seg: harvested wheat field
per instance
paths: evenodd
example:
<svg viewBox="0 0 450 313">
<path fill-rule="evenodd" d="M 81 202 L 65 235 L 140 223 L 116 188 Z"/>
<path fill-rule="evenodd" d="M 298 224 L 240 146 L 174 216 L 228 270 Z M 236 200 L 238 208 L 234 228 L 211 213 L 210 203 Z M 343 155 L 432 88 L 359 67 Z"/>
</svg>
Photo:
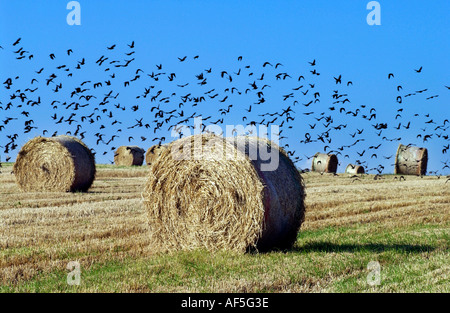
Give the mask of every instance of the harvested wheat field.
<svg viewBox="0 0 450 313">
<path fill-rule="evenodd" d="M 352 177 L 348 174 L 334 174 L 302 173 L 306 187 L 306 215 L 293 249 L 263 253 L 248 253 L 192 251 L 156 255 L 149 248 L 146 214 L 141 194 L 148 175 L 148 167 L 98 166 L 96 178 L 88 193 L 70 193 L 22 192 L 18 190 L 10 164 L 3 164 L 0 182 L 0 292 L 272 292 L 450 292 L 450 182 L 446 183 L 447 177 L 425 176 L 407 176 L 405 181 L 396 175 L 385 175 L 375 181 L 373 175 Z M 68 262 L 80 262 L 80 285 L 67 284 Z M 372 261 L 379 263 L 379 284 L 367 279 L 375 274 L 367 265 Z"/>
</svg>

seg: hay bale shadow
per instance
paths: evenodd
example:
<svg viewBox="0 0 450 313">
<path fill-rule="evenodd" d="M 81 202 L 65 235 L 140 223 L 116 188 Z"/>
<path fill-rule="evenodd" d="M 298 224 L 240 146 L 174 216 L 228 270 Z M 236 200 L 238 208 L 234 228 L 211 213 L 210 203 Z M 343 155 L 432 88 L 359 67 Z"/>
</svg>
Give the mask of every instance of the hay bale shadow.
<svg viewBox="0 0 450 313">
<path fill-rule="evenodd" d="M 407 253 L 416 253 L 431 252 L 435 250 L 435 247 L 428 245 L 400 244 L 383 244 L 379 243 L 361 244 L 338 244 L 330 242 L 323 241 L 319 242 L 316 242 L 294 247 L 291 251 L 307 253 L 310 252 L 360 252 L 367 251 L 377 253 L 385 252 L 390 251 L 399 251 Z"/>
</svg>

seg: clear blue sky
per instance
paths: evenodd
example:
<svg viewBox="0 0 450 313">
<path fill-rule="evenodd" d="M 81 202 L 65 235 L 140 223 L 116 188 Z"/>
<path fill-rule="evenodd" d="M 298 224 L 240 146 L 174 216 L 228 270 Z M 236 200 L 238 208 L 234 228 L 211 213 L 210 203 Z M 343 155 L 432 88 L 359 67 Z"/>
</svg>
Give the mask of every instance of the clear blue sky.
<svg viewBox="0 0 450 313">
<path fill-rule="evenodd" d="M 48 129 L 47 137 L 57 130 L 59 135 L 69 131 L 74 133 L 80 124 L 85 137 L 84 141 L 96 151 L 97 163 L 109 163 L 113 158 L 112 147 L 135 143 L 147 149 L 155 137 L 165 136 L 167 141 L 171 140 L 168 126 L 193 114 L 212 117 L 204 124 L 225 117 L 224 123 L 235 125 L 272 118 L 258 114 L 280 112 L 291 106 L 295 120 L 284 122 L 281 143 L 298 157 L 297 167 L 304 168 L 311 166 L 308 157 L 318 152 L 340 151 L 338 172 L 344 171 L 346 165 L 361 160 L 368 169 L 383 165 L 387 174 L 393 171 L 393 158 L 385 159 L 395 153 L 399 142 L 429 148 L 429 170 L 450 173 L 448 169 L 442 169 L 450 154 L 441 152 L 450 142 L 442 136 L 449 135 L 448 123 L 442 128 L 434 129 L 450 116 L 450 71 L 450 38 L 450 1 L 381 1 L 381 25 L 369 26 L 366 22 L 368 1 L 81 1 L 81 25 L 69 26 L 66 21 L 68 1 L 0 1 L 0 83 L 12 78 L 11 90 L 0 85 L 0 125 L 5 126 L 0 132 L 0 147 L 9 143 L 8 135 L 18 134 L 16 149 L 5 154 L 1 147 L 2 162 L 9 156 L 13 162 L 21 146 L 28 140 Z M 149 110 L 158 103 L 164 112 L 184 110 L 185 117 L 173 118 L 154 134 L 155 112 Z M 193 107 L 192 102 L 179 109 L 180 97 L 189 93 L 193 96 L 204 96 L 206 100 Z M 89 105 L 76 111 L 61 104 L 54 110 L 50 104 L 55 100 L 68 104 L 74 101 Z M 315 140 L 329 129 L 331 143 L 318 141 L 304 144 L 306 132 Z M 12 93 L 37 88 L 35 92 L 26 91 L 27 98 L 20 108 L 21 98 L 11 99 Z M 348 98 L 350 102 L 333 104 L 332 94 L 334 90 Z M 103 106 L 98 105 L 111 90 L 120 96 Z M 82 85 L 89 90 L 70 98 L 71 92 L 84 81 L 92 81 Z M 32 118 L 36 128 L 24 135 L 24 122 Z M 263 90 L 265 102 L 257 105 L 257 93 L 264 84 L 271 85 Z M 92 114 L 101 118 L 93 124 L 81 120 L 81 116 Z M 65 121 L 74 112 L 76 122 L 55 124 L 63 116 Z M 128 129 L 140 119 L 152 126 Z M 377 137 L 376 123 L 387 123 L 387 128 Z M 334 120 L 327 127 L 324 119 L 317 121 L 322 112 Z M 97 141 L 96 133 L 101 133 L 105 142 L 118 135 L 109 145 Z M 199 85 L 196 76 L 203 72 L 208 84 Z M 148 86 L 153 86 L 147 98 L 137 98 Z M 369 117 L 371 107 L 376 110 L 376 119 L 366 120 L 362 115 Z M 26 106 L 27 100 L 41 99 L 40 105 Z M 140 78 L 125 87 L 123 83 L 134 78 L 138 69 Z M 126 69 L 114 66 L 135 58 Z M 243 94 L 239 95 L 224 90 L 235 86 Z M 233 104 L 229 114 L 221 115 L 219 109 L 227 109 L 229 104 Z M 103 55 L 109 59 L 100 66 L 95 62 Z M 340 146 L 353 144 L 358 139 L 365 140 L 341 151 Z M 221 77 L 221 71 L 227 71 L 234 81 Z M 274 65 L 279 62 L 283 64 L 277 68 L 262 65 L 267 61 Z M 285 80 L 274 78 L 279 73 L 290 74 Z M 254 81 L 259 89 L 245 93 Z M 57 77 L 47 86 L 46 81 L 53 72 Z M 89 100 L 79 99 L 80 94 L 96 96 Z M 75 67 L 84 57 L 86 63 L 80 70 Z M 156 82 L 149 75 L 164 72 Z M 342 84 L 336 84 L 334 77 L 342 76 Z M 26 58 L 18 60 L 20 47 Z M 167 80 L 170 73 L 177 74 L 173 81 Z M 302 105 L 317 99 L 321 100 L 306 107 Z M 351 137 L 358 129 L 364 129 L 362 134 Z M 156 101 L 149 99 L 162 89 Z M 103 87 L 93 88 L 95 82 L 102 82 Z M 345 113 L 360 110 L 356 117 Z M 19 119 L 4 124 L 8 117 Z M 52 91 L 61 83 L 63 88 L 56 92 Z M 133 49 L 127 47 L 133 40 L 136 44 Z M 22 115 L 22 111 L 30 112 L 29 118 Z M 162 70 L 157 70 L 156 64 L 163 64 Z M 248 116 L 248 121 L 242 122 L 242 115 Z M 428 134 L 433 135 L 424 142 L 423 137 Z M 380 149 L 368 149 L 381 143 Z M 126 110 L 118 109 L 113 104 L 119 104 Z M 397 96 L 402 96 L 402 103 L 397 103 Z M 67 55 L 67 49 L 73 49 L 73 54 Z M 280 117 L 274 124 L 281 123 L 284 118 Z M 13 107 L 4 110 L 10 101 Z M 393 73 L 395 77 L 388 79 L 388 73 Z M 319 76 L 310 73 L 315 68 Z M 167 96 L 168 102 L 158 102 Z M 306 80 L 297 81 L 301 74 Z M 314 68 L 309 62 L 316 59 Z M 256 80 L 264 73 L 263 81 Z M 387 140 L 402 137 L 401 141 Z M 244 111 L 252 105 L 252 112 Z M 93 111 L 97 107 L 107 111 Z M 111 124 L 115 119 L 122 123 Z M 185 56 L 183 63 L 177 59 Z M 31 84 L 33 77 L 39 81 Z M 57 121 L 51 118 L 56 113 Z M 403 128 L 410 122 L 409 129 Z"/>
</svg>

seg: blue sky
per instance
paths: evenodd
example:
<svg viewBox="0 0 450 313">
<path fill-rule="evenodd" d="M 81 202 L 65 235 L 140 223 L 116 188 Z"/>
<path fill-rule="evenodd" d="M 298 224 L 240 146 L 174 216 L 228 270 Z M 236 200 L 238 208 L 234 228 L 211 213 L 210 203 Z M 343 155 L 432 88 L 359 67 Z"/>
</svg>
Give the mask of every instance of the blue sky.
<svg viewBox="0 0 450 313">
<path fill-rule="evenodd" d="M 0 0 L 0 78 L 2 83 L 8 78 L 14 78 L 10 91 L 0 86 L 0 107 L 12 102 L 13 108 L 0 110 L 0 126 L 7 117 L 15 117 L 0 132 L 0 147 L 9 143 L 8 135 L 18 134 L 17 148 L 5 154 L 2 147 L 2 161 L 7 157 L 14 159 L 23 143 L 47 129 L 49 135 L 56 131 L 60 134 L 70 131 L 74 133 L 78 124 L 85 133 L 84 141 L 96 151 L 97 163 L 108 163 L 114 158 L 111 148 L 126 144 L 136 144 L 148 149 L 154 138 L 163 136 L 171 140 L 167 127 L 176 117 L 154 134 L 155 111 L 151 112 L 151 107 L 160 103 L 160 109 L 166 112 L 183 109 L 186 116 L 193 114 L 212 117 L 204 124 L 225 117 L 224 124 L 236 125 L 264 119 L 259 114 L 281 112 L 291 105 L 295 119 L 284 123 L 281 144 L 295 153 L 298 168 L 310 167 L 308 157 L 318 152 L 340 151 L 340 173 L 348 163 L 360 161 L 369 169 L 384 165 L 386 174 L 393 171 L 393 158 L 384 159 L 394 154 L 399 143 L 419 145 L 429 149 L 429 170 L 449 173 L 449 169 L 442 169 L 450 154 L 441 152 L 450 141 L 442 137 L 450 133 L 445 127 L 434 130 L 450 117 L 450 78 L 449 1 L 379 1 L 381 8 L 381 25 L 369 26 L 366 21 L 368 1 L 81 1 L 81 25 L 69 26 L 66 21 L 68 1 L 8 1 Z M 69 103 L 79 99 L 70 97 L 71 92 L 85 80 L 88 94 L 98 97 L 78 103 L 89 105 L 76 111 L 61 105 L 54 109 L 50 104 L 55 100 Z M 40 87 L 35 93 L 27 92 L 27 99 L 41 98 L 41 105 L 18 107 L 20 99 L 9 99 L 17 89 Z M 191 102 L 179 109 L 180 97 L 190 93 L 194 96 L 205 96 L 206 100 L 193 107 Z M 259 90 L 264 84 L 271 85 L 264 90 L 265 103 L 258 105 L 256 91 L 244 92 L 255 80 Z M 107 109 L 106 113 L 94 112 L 102 118 L 92 124 L 80 121 L 82 115 L 90 115 L 95 107 Z M 24 135 L 24 110 L 29 112 L 36 128 Z M 58 76 L 54 81 L 64 86 L 56 93 L 45 82 L 53 72 Z M 334 90 L 348 98 L 350 102 L 333 104 L 332 94 Z M 63 123 L 56 125 L 51 115 L 66 119 L 75 112 L 73 124 Z M 102 107 L 97 104 L 111 91 L 119 96 Z M 118 68 L 108 62 L 115 60 L 122 62 L 135 58 L 127 68 Z M 104 141 L 118 135 L 109 145 L 97 144 L 96 132 L 103 134 Z M 15 51 L 22 47 L 32 58 L 16 59 Z M 331 128 L 329 134 L 332 141 L 324 143 L 316 138 Z M 324 120 L 316 121 L 322 112 L 334 120 L 326 128 Z M 127 129 L 142 118 L 152 128 L 138 127 Z M 388 127 L 378 136 L 374 126 L 378 123 L 387 123 Z M 93 89 L 93 83 L 112 80 L 112 85 Z M 199 85 L 196 76 L 203 72 L 207 78 L 207 85 Z M 368 114 L 372 107 L 378 116 L 370 121 L 361 116 Z M 320 92 L 319 100 L 308 107 L 301 105 L 315 99 L 314 92 Z M 147 98 L 136 98 L 150 86 L 154 86 Z M 126 87 L 123 83 L 134 78 L 139 68 L 141 77 Z M 102 67 L 95 63 L 102 55 L 109 58 Z M 227 71 L 233 78 L 232 82 L 221 77 L 221 71 Z M 147 75 L 164 71 L 158 82 Z M 156 102 L 148 99 L 159 90 L 163 91 Z M 233 87 L 243 92 L 239 96 L 224 89 Z M 288 72 L 289 78 L 276 80 L 275 75 Z M 230 113 L 222 115 L 219 110 L 226 108 L 233 103 Z M 87 64 L 77 71 L 76 64 L 84 58 Z M 358 139 L 362 139 L 356 145 L 341 151 L 340 147 L 354 143 Z M 305 133 L 309 133 L 313 142 L 304 144 Z M 171 72 L 177 75 L 172 82 L 166 78 Z M 342 76 L 342 84 L 336 84 L 334 77 Z M 361 135 L 351 136 L 358 130 L 365 129 Z M 346 113 L 361 110 L 356 117 Z M 71 70 L 56 69 L 64 64 Z M 133 49 L 127 47 L 133 40 L 136 44 Z M 275 66 L 263 67 L 266 60 Z M 16 46 L 11 46 L 20 36 L 21 40 Z M 216 93 L 220 94 L 212 100 L 208 96 Z M 428 134 L 433 136 L 424 142 L 423 137 Z M 114 108 L 118 102 L 125 110 Z M 388 73 L 394 73 L 394 78 L 388 80 Z M 166 96 L 169 102 L 157 102 Z M 116 119 L 123 124 L 110 125 Z M 381 143 L 380 149 L 368 149 Z M 163 64 L 163 69 L 159 71 L 156 64 Z M 242 121 L 243 114 L 248 116 L 248 121 Z M 310 73 L 315 68 L 320 76 Z M 34 77 L 39 83 L 29 84 Z M 402 103 L 397 102 L 397 96 L 402 96 Z M 136 105 L 140 106 L 135 112 L 131 108 Z M 297 81 L 301 74 L 306 80 Z M 281 116 L 274 124 L 283 122 Z M 278 61 L 283 65 L 274 69 Z M 257 80 L 264 73 L 264 81 Z M 245 111 L 252 104 L 252 112 Z M 295 94 L 283 101 L 289 93 Z M 203 93 L 215 89 L 210 95 Z M 361 158 L 357 153 L 365 150 Z M 68 48 L 74 51 L 67 56 Z M 309 62 L 316 59 L 314 67 Z M 178 61 L 186 55 L 186 61 Z M 404 128 L 410 121 L 410 129 Z M 315 112 L 309 116 L 302 113 Z M 106 117 L 111 112 L 114 118 Z M 53 60 L 48 56 L 55 53 Z M 36 74 L 43 67 L 43 73 Z"/>
</svg>

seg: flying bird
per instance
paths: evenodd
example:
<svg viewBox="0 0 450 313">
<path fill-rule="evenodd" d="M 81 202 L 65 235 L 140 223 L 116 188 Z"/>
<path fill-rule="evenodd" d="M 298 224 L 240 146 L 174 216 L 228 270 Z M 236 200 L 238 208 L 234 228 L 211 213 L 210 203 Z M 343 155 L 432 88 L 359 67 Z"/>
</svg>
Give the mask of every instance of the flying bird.
<svg viewBox="0 0 450 313">
<path fill-rule="evenodd" d="M 16 46 L 21 40 L 21 38 L 18 38 L 13 44 L 13 46 Z"/>
<path fill-rule="evenodd" d="M 341 84 L 341 78 L 342 74 L 341 76 L 340 74 L 338 78 L 334 77 L 336 84 L 339 84 L 337 83 Z"/>
</svg>

